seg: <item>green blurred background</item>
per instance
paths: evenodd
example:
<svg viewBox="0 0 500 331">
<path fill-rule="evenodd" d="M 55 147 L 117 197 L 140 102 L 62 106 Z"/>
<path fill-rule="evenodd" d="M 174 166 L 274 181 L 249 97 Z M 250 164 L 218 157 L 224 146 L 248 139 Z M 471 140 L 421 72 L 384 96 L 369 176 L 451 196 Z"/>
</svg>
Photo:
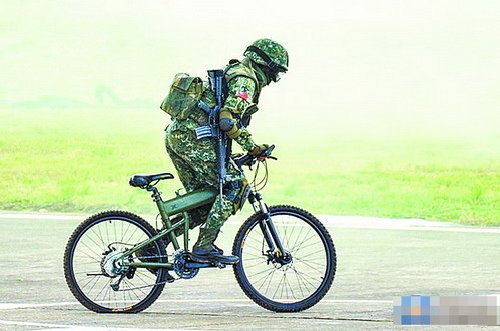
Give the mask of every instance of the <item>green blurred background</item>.
<svg viewBox="0 0 500 331">
<path fill-rule="evenodd" d="M 271 176 L 265 195 L 269 203 L 291 203 L 321 214 L 424 218 L 482 225 L 500 225 L 500 103 L 498 96 L 500 77 L 500 1 L 434 1 L 298 1 L 246 1 L 1 1 L 0 6 L 0 210 L 87 212 L 109 208 L 123 208 L 152 214 L 154 207 L 146 193 L 129 187 L 127 181 L 131 174 L 174 170 L 163 148 L 163 130 L 170 120 L 158 109 L 175 72 L 205 76 L 205 70 L 222 67 L 230 58 L 239 58 L 247 45 L 262 36 L 276 39 L 290 50 L 290 71 L 283 80 L 264 89 L 260 102 L 260 110 L 249 128 L 258 143 L 276 143 L 279 160 L 270 165 Z M 160 184 L 166 198 L 181 185 L 177 180 Z"/>
</svg>

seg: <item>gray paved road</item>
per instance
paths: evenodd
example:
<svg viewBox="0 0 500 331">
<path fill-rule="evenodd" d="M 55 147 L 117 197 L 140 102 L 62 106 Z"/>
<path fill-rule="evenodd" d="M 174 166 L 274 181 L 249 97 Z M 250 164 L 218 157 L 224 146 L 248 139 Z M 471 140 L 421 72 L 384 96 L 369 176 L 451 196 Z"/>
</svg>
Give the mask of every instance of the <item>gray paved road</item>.
<svg viewBox="0 0 500 331">
<path fill-rule="evenodd" d="M 476 232 L 461 232 L 464 228 L 447 224 L 437 227 L 460 228 L 456 231 L 427 231 L 426 222 L 414 224 L 404 229 L 393 229 L 388 225 L 383 229 L 366 228 L 363 224 L 373 224 L 373 220 L 365 222 L 353 221 L 357 228 L 348 228 L 349 224 L 326 221 L 334 239 L 338 256 L 338 269 L 334 285 L 323 301 L 307 311 L 294 314 L 279 314 L 266 311 L 247 299 L 238 286 L 230 269 L 220 270 L 202 270 L 195 279 L 176 282 L 166 287 L 159 301 L 146 311 L 136 315 L 101 315 L 90 312 L 76 302 L 67 288 L 62 273 L 62 258 L 65 242 L 78 223 L 78 217 L 46 217 L 3 215 L 0 219 L 0 249 L 3 253 L 0 262 L 0 330 L 48 330 L 73 329 L 91 327 L 98 330 L 110 328 L 145 329 L 303 329 L 314 330 L 337 329 L 341 330 L 386 329 L 394 328 L 391 318 L 392 300 L 396 296 L 412 294 L 449 295 L 500 293 L 500 248 L 500 236 L 496 231 Z M 237 221 L 226 225 L 220 240 L 222 248 L 228 251 L 238 226 Z"/>
</svg>

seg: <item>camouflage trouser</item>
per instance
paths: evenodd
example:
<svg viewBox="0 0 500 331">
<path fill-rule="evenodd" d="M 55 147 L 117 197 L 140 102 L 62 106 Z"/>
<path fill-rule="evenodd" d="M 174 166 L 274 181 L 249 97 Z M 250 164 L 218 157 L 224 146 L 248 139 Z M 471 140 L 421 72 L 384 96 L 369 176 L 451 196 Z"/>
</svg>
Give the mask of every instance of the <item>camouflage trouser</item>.
<svg viewBox="0 0 500 331">
<path fill-rule="evenodd" d="M 182 121 L 174 120 L 166 129 L 166 136 L 165 143 L 167 152 L 172 160 L 180 178 L 187 192 L 197 189 L 204 188 L 211 188 L 218 189 L 218 177 L 216 165 L 215 140 L 206 138 L 199 140 L 195 138 L 194 128 L 198 126 L 194 121 L 189 119 Z M 230 165 L 227 170 L 228 188 L 225 189 L 222 198 L 218 195 L 211 208 L 205 223 L 200 229 L 200 235 L 194 247 L 199 247 L 208 248 L 215 240 L 219 231 L 223 224 L 234 211 L 235 206 L 234 197 L 240 195 L 242 188 L 242 184 L 245 179 L 244 174 L 234 167 Z"/>
</svg>

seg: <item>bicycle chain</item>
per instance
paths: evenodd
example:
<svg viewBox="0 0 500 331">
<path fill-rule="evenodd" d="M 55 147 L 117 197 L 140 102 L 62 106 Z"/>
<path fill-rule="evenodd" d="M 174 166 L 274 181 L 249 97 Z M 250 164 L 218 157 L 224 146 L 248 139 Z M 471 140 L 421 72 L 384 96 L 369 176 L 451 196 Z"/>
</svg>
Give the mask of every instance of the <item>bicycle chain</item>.
<svg viewBox="0 0 500 331">
<path fill-rule="evenodd" d="M 127 289 L 120 289 L 115 292 L 128 291 L 135 290 L 145 288 L 147 288 L 159 285 L 163 285 L 169 283 L 166 281 L 162 282 L 156 283 L 150 285 L 146 285 Z M 144 256 L 136 257 L 140 260 L 141 259 L 155 259 L 165 257 L 173 257 L 173 255 L 167 255 L 169 254 L 165 255 L 148 256 Z"/>
<path fill-rule="evenodd" d="M 166 282 L 162 282 L 149 285 L 142 286 L 126 289 L 119 289 L 115 291 L 117 292 L 124 291 L 128 291 L 135 290 L 139 289 L 152 287 L 154 286 L 167 284 L 168 282 L 164 281 Z"/>
</svg>

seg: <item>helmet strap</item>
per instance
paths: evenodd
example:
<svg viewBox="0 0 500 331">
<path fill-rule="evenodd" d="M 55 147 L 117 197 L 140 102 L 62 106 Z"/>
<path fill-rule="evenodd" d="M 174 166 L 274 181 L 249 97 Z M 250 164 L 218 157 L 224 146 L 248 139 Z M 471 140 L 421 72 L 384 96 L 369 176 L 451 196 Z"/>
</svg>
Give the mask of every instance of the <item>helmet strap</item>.
<svg viewBox="0 0 500 331">
<path fill-rule="evenodd" d="M 267 66 L 254 62 L 253 67 L 260 85 L 263 86 L 269 85 L 272 80 L 273 75 Z"/>
<path fill-rule="evenodd" d="M 250 51 L 254 52 L 265 61 L 267 66 L 273 73 L 279 71 L 277 64 L 263 51 L 259 48 L 255 46 L 251 45 L 252 46 L 248 46 L 245 52 Z"/>
</svg>

